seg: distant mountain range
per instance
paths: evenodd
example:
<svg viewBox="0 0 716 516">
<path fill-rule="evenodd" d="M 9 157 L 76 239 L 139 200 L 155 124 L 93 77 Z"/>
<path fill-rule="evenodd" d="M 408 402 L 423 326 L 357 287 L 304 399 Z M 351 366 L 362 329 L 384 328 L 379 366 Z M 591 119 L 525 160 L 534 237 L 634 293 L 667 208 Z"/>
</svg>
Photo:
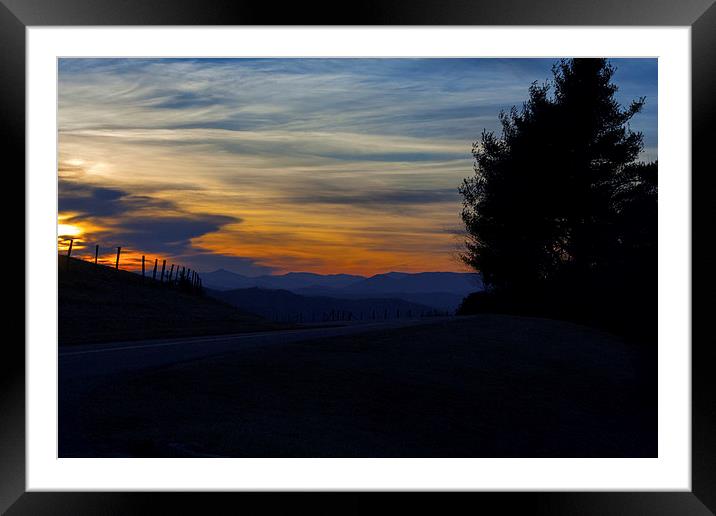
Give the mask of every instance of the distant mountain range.
<svg viewBox="0 0 716 516">
<path fill-rule="evenodd" d="M 221 269 L 216 271 L 202 274 L 203 284 L 208 288 L 219 291 L 246 289 L 281 290 L 311 298 L 319 297 L 348 300 L 384 299 L 399 300 L 421 306 L 425 309 L 437 309 L 443 311 L 454 311 L 466 295 L 483 288 L 480 275 L 472 273 L 436 272 L 413 273 L 391 272 L 368 277 L 344 274 L 324 275 L 312 273 L 296 272 L 279 275 L 267 275 L 256 277 L 248 277 Z"/>
<path fill-rule="evenodd" d="M 201 274 L 203 285 L 216 290 L 225 290 L 256 287 L 268 289 L 281 289 L 290 290 L 300 288 L 316 286 L 341 288 L 365 279 L 361 276 L 343 274 L 325 275 L 301 272 L 293 272 L 281 275 L 265 275 L 257 277 L 249 277 L 222 269 L 211 272 Z"/>
</svg>

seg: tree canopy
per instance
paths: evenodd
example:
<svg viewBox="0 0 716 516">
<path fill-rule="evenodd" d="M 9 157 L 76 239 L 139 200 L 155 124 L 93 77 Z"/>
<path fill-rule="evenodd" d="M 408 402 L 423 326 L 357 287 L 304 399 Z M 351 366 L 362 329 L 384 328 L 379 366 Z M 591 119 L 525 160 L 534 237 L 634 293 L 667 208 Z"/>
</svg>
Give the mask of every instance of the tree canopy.
<svg viewBox="0 0 716 516">
<path fill-rule="evenodd" d="M 643 146 L 643 135 L 629 129 L 629 121 L 640 112 L 646 100 L 642 97 L 623 107 L 616 99 L 617 86 L 612 82 L 615 68 L 606 59 L 571 59 L 554 64 L 552 80 L 543 84 L 533 83 L 529 89 L 529 97 L 523 106 L 500 114 L 502 135 L 485 131 L 473 147 L 474 175 L 465 179 L 459 190 L 463 197 L 462 219 L 468 232 L 463 260 L 481 273 L 489 291 L 519 295 L 551 290 L 563 298 L 579 290 L 580 295 L 604 294 L 604 284 L 641 290 L 649 280 L 656 284 L 656 216 L 657 164 L 638 162 Z"/>
</svg>

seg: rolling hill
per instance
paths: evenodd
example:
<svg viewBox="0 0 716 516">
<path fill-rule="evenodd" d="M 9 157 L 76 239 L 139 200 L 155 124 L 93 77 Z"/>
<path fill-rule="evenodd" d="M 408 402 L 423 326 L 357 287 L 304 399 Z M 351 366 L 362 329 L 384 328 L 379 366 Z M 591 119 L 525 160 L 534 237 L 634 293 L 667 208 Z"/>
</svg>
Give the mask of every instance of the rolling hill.
<svg viewBox="0 0 716 516">
<path fill-rule="evenodd" d="M 274 320 L 309 323 L 336 320 L 378 320 L 411 317 L 432 314 L 435 310 L 429 306 L 398 299 L 384 298 L 344 299 L 321 296 L 304 296 L 285 290 L 276 290 L 253 287 L 246 289 L 238 289 L 226 291 L 207 290 L 208 294 L 243 310 Z"/>
<path fill-rule="evenodd" d="M 152 281 L 146 281 L 136 274 L 71 258 L 68 269 L 66 256 L 59 256 L 58 279 L 58 313 L 59 345 L 84 343 L 245 332 L 275 329 L 286 326 L 270 322 L 256 315 L 247 313 L 211 297 L 187 294 Z"/>
</svg>

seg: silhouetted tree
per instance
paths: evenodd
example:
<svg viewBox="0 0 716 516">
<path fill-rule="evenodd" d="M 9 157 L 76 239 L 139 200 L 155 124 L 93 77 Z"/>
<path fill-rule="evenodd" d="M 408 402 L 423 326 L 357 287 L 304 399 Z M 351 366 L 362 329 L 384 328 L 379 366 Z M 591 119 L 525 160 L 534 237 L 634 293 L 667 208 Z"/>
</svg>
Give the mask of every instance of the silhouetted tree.
<svg viewBox="0 0 716 516">
<path fill-rule="evenodd" d="M 617 266 L 630 271 L 638 259 L 656 259 L 656 164 L 636 163 L 643 146 L 643 134 L 629 130 L 628 121 L 642 109 L 645 99 L 641 97 L 624 108 L 614 99 L 618 87 L 611 82 L 615 69 L 604 59 L 574 59 L 561 61 L 553 67 L 553 81 L 543 84 L 533 83 L 529 90 L 529 98 L 522 106 L 500 114 L 502 136 L 485 131 L 473 147 L 475 175 L 465 179 L 460 189 L 463 199 L 462 217 L 468 234 L 463 260 L 482 273 L 485 284 L 494 292 L 505 292 L 515 295 L 561 289 L 560 296 L 582 288 L 582 295 L 588 295 L 614 275 Z"/>
</svg>

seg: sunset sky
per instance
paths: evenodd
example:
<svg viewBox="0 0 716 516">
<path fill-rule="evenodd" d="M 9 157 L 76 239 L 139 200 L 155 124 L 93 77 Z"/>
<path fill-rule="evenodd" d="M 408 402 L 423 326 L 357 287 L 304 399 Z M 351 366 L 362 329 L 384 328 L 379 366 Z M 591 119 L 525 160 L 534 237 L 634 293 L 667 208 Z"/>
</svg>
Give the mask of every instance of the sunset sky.
<svg viewBox="0 0 716 516">
<path fill-rule="evenodd" d="M 122 245 L 125 265 L 134 266 L 141 255 L 206 271 L 222 268 L 249 275 L 295 271 L 371 274 L 393 271 L 465 271 L 455 256 L 461 242 L 459 183 L 472 172 L 471 146 L 484 129 L 498 130 L 498 112 L 525 101 L 530 83 L 551 78 L 552 59 L 63 59 L 59 60 L 59 234 L 77 238 L 75 254 L 91 253 L 99 242 L 103 259 L 109 261 L 113 246 Z M 644 160 L 657 158 L 657 63 L 655 59 L 614 59 L 620 102 L 646 95 L 648 104 L 630 125 L 645 134 Z"/>
</svg>

